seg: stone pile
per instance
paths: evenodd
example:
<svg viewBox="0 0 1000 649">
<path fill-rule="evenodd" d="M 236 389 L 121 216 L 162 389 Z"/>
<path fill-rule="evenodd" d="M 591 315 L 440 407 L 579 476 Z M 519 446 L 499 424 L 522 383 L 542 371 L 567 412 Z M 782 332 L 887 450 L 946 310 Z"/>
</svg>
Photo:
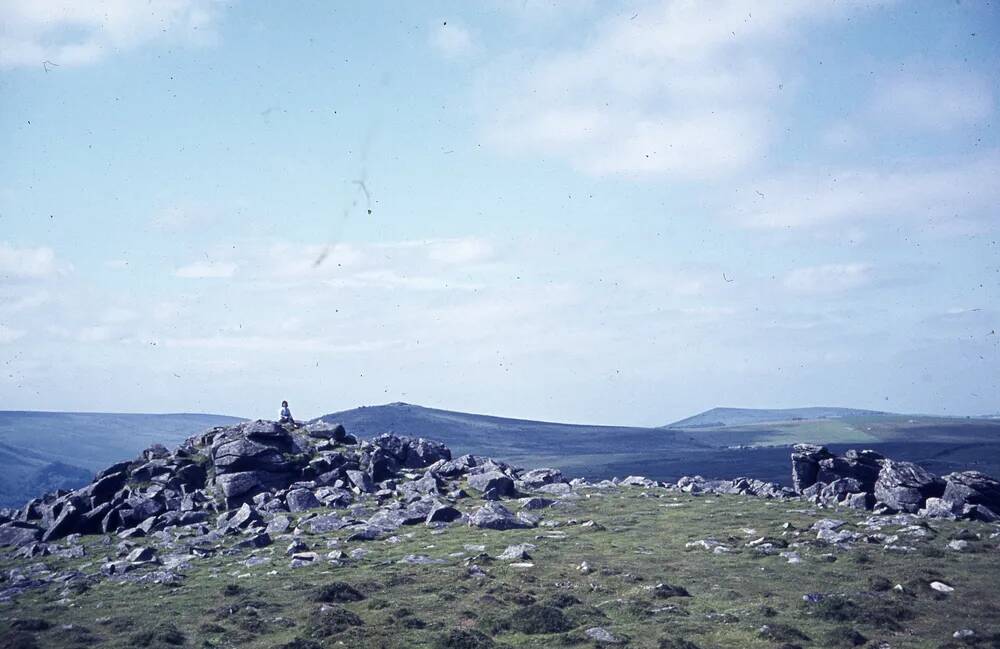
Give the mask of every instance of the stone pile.
<svg viewBox="0 0 1000 649">
<path fill-rule="evenodd" d="M 59 491 L 31 501 L 19 510 L 0 510 L 0 546 L 43 546 L 72 535 L 93 534 L 115 535 L 121 540 L 158 535 L 169 537 L 186 534 L 209 542 L 218 534 L 246 534 L 251 545 L 267 544 L 266 535 L 285 532 L 290 524 L 284 514 L 324 508 L 336 512 L 316 516 L 307 522 L 312 531 L 344 530 L 354 539 L 377 539 L 406 524 L 443 525 L 459 521 L 494 529 L 534 526 L 539 518 L 526 512 L 515 514 L 496 501 L 474 512 L 464 513 L 454 505 L 466 495 L 463 485 L 480 492 L 487 502 L 522 496 L 522 490 L 566 485 L 561 473 L 554 469 L 521 470 L 501 462 L 469 455 L 455 458 L 444 444 L 426 439 L 384 435 L 360 443 L 340 426 L 320 421 L 299 428 L 261 420 L 208 430 L 171 451 L 161 446 L 150 447 L 136 459 L 114 465 L 98 474 L 90 485 L 71 492 Z"/>
<path fill-rule="evenodd" d="M 913 513 L 923 517 L 978 520 L 990 522 L 1000 521 L 1000 481 L 976 471 L 961 471 L 938 477 L 914 463 L 889 459 L 871 450 L 858 451 L 849 450 L 842 456 L 835 455 L 823 446 L 800 444 L 795 446 L 792 456 L 793 489 L 796 493 L 817 503 L 830 506 L 837 505 L 860 509 L 873 509 L 880 513 Z"/>
</svg>

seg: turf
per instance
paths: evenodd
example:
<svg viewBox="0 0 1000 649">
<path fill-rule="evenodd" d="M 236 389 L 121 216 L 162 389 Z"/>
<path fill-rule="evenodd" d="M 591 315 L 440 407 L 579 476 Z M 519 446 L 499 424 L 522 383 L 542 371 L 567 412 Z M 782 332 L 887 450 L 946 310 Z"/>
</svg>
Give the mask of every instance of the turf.
<svg viewBox="0 0 1000 649">
<path fill-rule="evenodd" d="M 290 569 L 282 540 L 252 554 L 272 561 L 249 568 L 242 563 L 251 553 L 245 549 L 192 562 L 177 585 L 96 582 L 90 587 L 36 589 L 0 606 L 0 647 L 456 647 L 521 647 L 602 646 L 584 635 L 586 630 L 599 625 L 630 647 L 741 648 L 872 646 L 885 641 L 894 649 L 957 646 L 995 647 L 1000 637 L 1000 603 L 995 596 L 1000 574 L 995 526 L 978 523 L 931 522 L 931 540 L 913 544 L 919 551 L 900 553 L 863 543 L 848 551 L 823 545 L 807 530 L 797 536 L 783 524 L 805 531 L 821 515 L 857 522 L 866 515 L 856 512 L 809 512 L 800 501 L 779 502 L 735 496 L 700 496 L 629 488 L 590 492 L 565 506 L 543 512 L 560 526 L 498 532 L 455 525 L 440 532 L 421 526 L 401 528 L 396 539 L 338 544 L 341 550 L 368 549 L 366 557 L 335 566 L 322 559 L 334 534 L 303 536 L 321 555 L 320 562 Z M 54 569 L 96 573 L 104 556 L 114 549 L 88 536 L 84 559 L 2 559 L 3 574 L 38 562 Z M 467 560 L 480 552 L 465 545 L 483 545 L 493 558 L 516 542 L 536 544 L 526 567 L 480 556 L 472 559 L 487 576 L 470 577 Z M 779 556 L 763 556 L 745 544 L 762 535 L 799 543 L 803 563 L 791 564 Z M 710 537 L 735 548 L 730 554 L 717 554 L 685 544 Z M 948 551 L 944 545 L 964 527 L 973 539 L 969 552 Z M 422 565 L 399 562 L 408 555 L 424 555 L 445 563 Z M 954 644 L 953 632 L 966 628 L 976 630 L 971 643 Z M 946 596 L 930 589 L 930 581 L 944 581 L 956 589 Z M 808 594 L 823 595 L 815 604 L 802 600 Z"/>
</svg>

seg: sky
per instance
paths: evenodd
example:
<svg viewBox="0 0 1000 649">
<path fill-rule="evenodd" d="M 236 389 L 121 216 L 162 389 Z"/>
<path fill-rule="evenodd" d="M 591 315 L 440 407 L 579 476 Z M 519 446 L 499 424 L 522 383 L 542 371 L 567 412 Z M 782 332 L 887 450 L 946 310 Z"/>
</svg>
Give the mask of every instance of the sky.
<svg viewBox="0 0 1000 649">
<path fill-rule="evenodd" d="M 756 2 L 483 0 L 479 2 L 268 2 L 199 0 L 0 0 L 0 409 L 219 413 L 272 418 L 285 398 L 299 419 L 363 405 L 400 401 L 450 409 L 556 421 L 655 426 L 713 407 L 841 406 L 955 415 L 1000 413 L 1000 137 L 1000 8 L 991 2 Z"/>
</svg>

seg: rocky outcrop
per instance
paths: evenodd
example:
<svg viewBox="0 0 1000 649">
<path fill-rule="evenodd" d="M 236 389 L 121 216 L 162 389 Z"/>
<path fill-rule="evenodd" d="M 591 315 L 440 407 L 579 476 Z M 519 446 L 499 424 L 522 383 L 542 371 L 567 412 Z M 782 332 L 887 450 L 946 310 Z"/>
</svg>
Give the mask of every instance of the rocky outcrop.
<svg viewBox="0 0 1000 649">
<path fill-rule="evenodd" d="M 877 499 L 897 511 L 915 513 L 922 507 L 928 498 L 942 496 L 944 489 L 944 482 L 921 467 L 911 462 L 887 460 L 883 461 L 874 489 L 874 494 Z"/>
<path fill-rule="evenodd" d="M 501 462 L 469 456 L 453 459 L 450 449 L 437 441 L 386 434 L 360 443 L 340 425 L 319 421 L 301 427 L 260 420 L 212 429 L 190 439 L 172 451 L 156 444 L 133 460 L 116 464 L 97 475 L 92 483 L 73 492 L 60 491 L 29 502 L 22 510 L 0 512 L 0 546 L 26 547 L 35 544 L 41 548 L 73 534 L 114 534 L 123 539 L 161 535 L 171 539 L 179 528 L 208 544 L 219 535 L 246 534 L 248 547 L 256 547 L 275 534 L 287 533 L 291 523 L 287 513 L 305 516 L 307 528 L 315 532 L 343 530 L 353 539 L 376 539 L 403 526 L 421 524 L 441 526 L 462 522 L 493 529 L 533 526 L 539 517 L 529 513 L 512 514 L 498 502 L 470 516 L 455 506 L 466 496 L 463 486 L 480 491 L 486 499 L 498 500 L 521 495 L 515 485 L 570 489 L 556 469 L 526 472 Z M 316 516 L 310 512 L 325 509 L 340 511 Z M 126 569 L 124 564 L 109 567 L 110 574 Z M 365 509 L 365 515 L 345 513 Z"/>
<path fill-rule="evenodd" d="M 833 455 L 825 447 L 812 445 L 796 445 L 791 456 L 794 490 L 800 495 L 826 506 L 841 506 L 890 512 L 917 513 L 922 516 L 936 518 L 964 518 L 991 521 L 1000 520 L 1000 482 L 977 471 L 956 472 L 941 478 L 912 462 L 892 460 L 870 450 L 861 451 L 849 450 L 842 456 Z"/>
<path fill-rule="evenodd" d="M 798 444 L 793 447 L 792 460 L 792 476 L 793 488 L 796 492 L 800 493 L 817 482 L 819 471 L 819 462 L 833 456 L 825 447 L 807 444 Z"/>
</svg>

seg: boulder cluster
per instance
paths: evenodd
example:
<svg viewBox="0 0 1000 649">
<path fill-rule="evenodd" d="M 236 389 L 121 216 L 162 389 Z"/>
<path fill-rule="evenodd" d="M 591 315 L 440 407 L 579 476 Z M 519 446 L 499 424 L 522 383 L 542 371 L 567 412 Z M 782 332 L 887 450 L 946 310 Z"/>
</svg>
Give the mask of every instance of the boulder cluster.
<svg viewBox="0 0 1000 649">
<path fill-rule="evenodd" d="M 820 504 L 874 510 L 879 513 L 912 513 L 923 517 L 979 520 L 989 522 L 1000 521 L 1000 481 L 976 471 L 961 471 L 938 477 L 913 462 L 891 460 L 871 450 L 849 450 L 842 456 L 835 455 L 823 446 L 800 444 L 795 446 L 792 456 L 793 490 L 798 494 Z"/>
<path fill-rule="evenodd" d="M 114 535 L 123 540 L 153 536 L 166 540 L 186 536 L 190 545 L 211 544 L 224 534 L 243 534 L 257 547 L 272 543 L 268 534 L 282 533 L 289 528 L 289 519 L 281 514 L 311 510 L 330 511 L 301 518 L 312 532 L 342 530 L 353 540 L 377 539 L 406 524 L 440 525 L 459 521 L 483 528 L 506 529 L 535 526 L 539 520 L 527 510 L 547 505 L 537 498 L 516 515 L 495 500 L 518 497 L 523 489 L 569 488 L 558 469 L 524 471 L 501 462 L 469 455 L 455 458 L 445 445 L 431 440 L 386 434 L 361 443 L 338 425 L 319 421 L 300 427 L 259 420 L 209 430 L 171 451 L 157 444 L 132 461 L 118 463 L 99 473 L 91 484 L 71 492 L 59 491 L 33 500 L 18 510 L 0 510 L 0 546 L 17 546 L 30 554 L 47 552 L 46 546 L 66 537 L 88 534 Z M 463 484 L 479 492 L 487 503 L 475 511 L 462 513 L 454 505 L 466 495 Z"/>
</svg>

